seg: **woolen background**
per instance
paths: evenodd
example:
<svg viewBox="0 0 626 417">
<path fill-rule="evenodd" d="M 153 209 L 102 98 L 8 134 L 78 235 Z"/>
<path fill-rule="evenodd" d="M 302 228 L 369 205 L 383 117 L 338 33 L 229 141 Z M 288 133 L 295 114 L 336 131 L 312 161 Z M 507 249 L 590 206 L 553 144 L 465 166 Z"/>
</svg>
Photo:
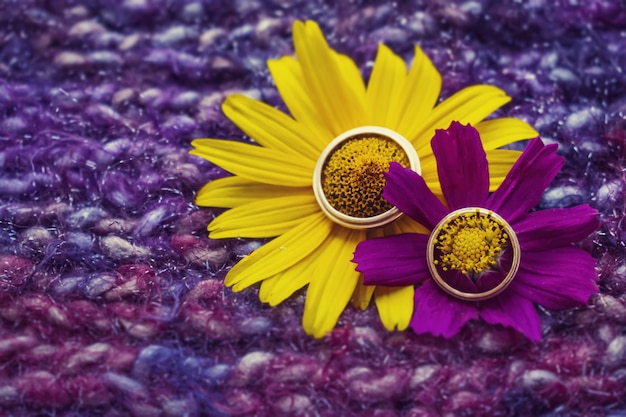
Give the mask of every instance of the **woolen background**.
<svg viewBox="0 0 626 417">
<path fill-rule="evenodd" d="M 626 156 L 626 4 L 616 0 L 447 1 L 197 0 L 54 1 L 5 0 L 0 3 L 0 406 L 0 415 L 111 416 L 382 416 L 626 416 L 626 275 L 624 243 L 624 160 Z M 333 333 L 319 341 L 306 336 L 299 325 L 303 307 L 302 293 L 274 309 L 259 303 L 256 287 L 236 294 L 223 287 L 223 276 L 236 261 L 263 242 L 251 240 L 210 241 L 205 226 L 221 210 L 195 207 L 194 194 L 205 182 L 228 174 L 204 160 L 188 155 L 191 140 L 198 137 L 247 139 L 219 110 L 225 96 L 236 91 L 284 108 L 266 69 L 265 60 L 293 53 L 291 25 L 296 18 L 318 20 L 333 47 L 353 57 L 367 77 L 380 41 L 410 61 L 414 44 L 420 44 L 444 76 L 442 98 L 470 84 L 487 83 L 503 88 L 514 100 L 497 114 L 521 117 L 535 126 L 546 142 L 558 142 L 567 164 L 542 200 L 542 207 L 564 207 L 588 202 L 601 212 L 602 228 L 582 244 L 598 259 L 600 293 L 584 307 L 557 312 L 541 310 L 544 338 L 536 345 L 505 329 L 474 322 L 451 340 L 383 330 L 374 308 L 361 312 L 349 307 Z"/>
</svg>

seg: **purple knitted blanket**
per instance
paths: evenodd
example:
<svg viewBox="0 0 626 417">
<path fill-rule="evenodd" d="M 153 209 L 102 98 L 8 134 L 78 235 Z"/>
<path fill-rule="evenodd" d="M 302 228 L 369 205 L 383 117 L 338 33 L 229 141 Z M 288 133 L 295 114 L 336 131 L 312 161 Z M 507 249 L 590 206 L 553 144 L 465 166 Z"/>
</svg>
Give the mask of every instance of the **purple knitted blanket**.
<svg viewBox="0 0 626 417">
<path fill-rule="evenodd" d="M 624 167 L 626 158 L 626 6 L 622 0 L 551 1 L 475 0 L 346 1 L 304 0 L 85 0 L 2 0 L 0 12 L 0 415 L 110 416 L 494 416 L 626 416 L 626 280 Z M 451 340 L 384 330 L 373 306 L 364 312 L 348 306 L 334 331 L 319 341 L 305 334 L 300 324 L 304 300 L 302 293 L 273 308 L 261 304 L 256 287 L 235 294 L 222 283 L 229 267 L 265 241 L 248 239 L 208 240 L 205 226 L 222 210 L 196 207 L 193 196 L 203 184 L 229 174 L 204 160 L 188 154 L 194 137 L 243 139 L 245 135 L 223 115 L 219 106 L 229 93 L 242 93 L 279 107 L 283 105 L 267 71 L 266 60 L 292 54 L 291 23 L 297 19 L 318 21 L 332 47 L 351 56 L 367 76 L 380 41 L 408 60 L 419 43 L 443 75 L 443 99 L 466 85 L 485 83 L 501 87 L 514 99 L 496 115 L 521 117 L 537 129 L 546 143 L 556 142 L 567 164 L 541 200 L 542 209 L 588 203 L 600 211 L 602 227 L 582 245 L 596 257 L 600 291 L 586 306 L 557 312 L 541 309 L 543 339 L 535 344 L 504 328 L 474 321 Z"/>
</svg>

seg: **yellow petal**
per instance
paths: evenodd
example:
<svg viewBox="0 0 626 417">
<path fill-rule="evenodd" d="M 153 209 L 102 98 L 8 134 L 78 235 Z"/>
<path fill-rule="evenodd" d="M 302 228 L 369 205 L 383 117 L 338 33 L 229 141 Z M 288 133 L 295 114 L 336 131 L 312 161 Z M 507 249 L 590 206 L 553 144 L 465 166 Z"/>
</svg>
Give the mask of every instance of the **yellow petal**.
<svg viewBox="0 0 626 417">
<path fill-rule="evenodd" d="M 420 162 L 422 170 L 421 176 L 422 176 L 428 187 L 434 194 L 438 196 L 442 196 L 442 192 L 441 187 L 439 180 L 437 169 L 436 161 L 433 154 L 431 149 L 431 153 L 424 158 L 420 154 Z M 424 150 L 429 149 L 430 148 L 424 148 Z"/>
<path fill-rule="evenodd" d="M 495 149 L 516 141 L 533 138 L 539 136 L 538 132 L 527 123 L 517 118 L 498 118 L 478 123 L 475 127 L 479 133 L 485 150 L 490 150 Z"/>
<path fill-rule="evenodd" d="M 228 210 L 217 217 L 208 225 L 209 237 L 214 239 L 229 238 L 265 238 L 277 236 L 286 232 L 301 223 L 307 217 L 321 211 L 313 193 L 308 195 L 288 196 L 256 201 Z"/>
<path fill-rule="evenodd" d="M 262 302 L 266 303 L 270 302 L 268 300 L 269 295 L 276 284 L 281 273 L 276 274 L 262 281 L 259 288 L 259 298 Z"/>
<path fill-rule="evenodd" d="M 416 138 L 420 129 L 424 122 L 424 118 L 429 114 L 435 106 L 441 90 L 442 79 L 440 74 L 429 58 L 424 53 L 419 46 L 416 46 L 414 59 L 402 90 L 402 97 L 400 101 L 403 105 L 400 111 L 400 119 L 397 127 L 397 131 L 411 141 Z"/>
<path fill-rule="evenodd" d="M 430 234 L 430 230 L 413 220 L 409 216 L 403 215 L 397 220 L 393 223 L 397 230 L 394 234 L 405 233 L 411 233 Z"/>
<path fill-rule="evenodd" d="M 374 292 L 375 286 L 363 284 L 363 278 L 360 274 L 356 287 L 352 296 L 351 302 L 354 307 L 363 310 L 365 310 L 369 305 Z M 387 233 L 383 232 L 396 222 L 394 222 L 382 228 L 376 228 L 367 230 L 366 235 L 367 240 L 383 236 Z"/>
<path fill-rule="evenodd" d="M 391 331 L 395 329 L 404 330 L 408 327 L 413 311 L 413 301 L 414 286 L 398 287 L 377 286 L 374 292 L 375 302 L 381 321 L 387 330 Z M 384 229 L 385 235 L 392 235 L 402 233 L 419 233 L 428 234 L 429 230 L 424 227 L 405 215 L 403 215 Z"/>
<path fill-rule="evenodd" d="M 366 89 L 360 70 L 354 61 L 347 55 L 338 53 L 331 49 L 332 55 L 337 62 L 338 66 L 340 69 L 343 80 L 352 91 L 354 95 L 361 104 L 365 101 Z M 363 118 L 363 115 L 359 116 Z"/>
<path fill-rule="evenodd" d="M 429 173 L 432 171 L 436 172 L 437 168 L 437 163 L 431 148 L 425 148 L 423 153 L 419 154 L 420 162 L 420 167 L 422 171 L 422 177 L 425 173 Z M 425 151 L 430 151 L 426 153 Z"/>
<path fill-rule="evenodd" d="M 330 233 L 333 224 L 322 212 L 303 219 L 302 223 L 289 231 L 265 244 L 240 261 L 230 270 L 225 279 L 225 285 L 233 287 L 233 291 L 239 291 L 255 283 L 268 278 L 288 268 L 304 259 L 319 246 Z"/>
<path fill-rule="evenodd" d="M 373 125 L 386 127 L 390 129 L 396 129 L 400 118 L 404 109 L 400 98 L 403 92 L 404 84 L 406 77 L 406 66 L 403 60 L 397 56 L 387 47 L 383 44 L 379 44 L 378 51 L 369 81 L 366 96 L 366 109 L 369 119 L 368 123 Z M 418 101 L 415 96 L 414 100 Z"/>
<path fill-rule="evenodd" d="M 208 139 L 197 139 L 191 142 L 195 149 L 189 153 L 204 158 L 230 172 L 247 179 L 269 184 L 296 187 L 312 185 L 312 176 L 315 163 L 310 160 L 263 147 L 226 140 Z"/>
<path fill-rule="evenodd" d="M 376 287 L 372 285 L 363 285 L 363 277 L 360 275 L 357 284 L 352 296 L 351 301 L 352 305 L 356 308 L 363 310 L 367 309 L 369 307 L 374 291 Z"/>
<path fill-rule="evenodd" d="M 320 114 L 309 96 L 300 64 L 293 57 L 283 57 L 277 60 L 268 60 L 267 65 L 276 86 L 284 102 L 294 119 L 304 126 L 311 135 L 310 140 L 319 149 L 323 149 L 335 136 L 331 131 L 329 126 L 325 125 Z"/>
<path fill-rule="evenodd" d="M 521 151 L 509 150 L 487 150 L 486 153 L 489 165 L 490 187 L 490 191 L 494 191 L 502 182 L 510 170 L 512 166 L 517 160 L 521 154 Z"/>
<path fill-rule="evenodd" d="M 365 236 L 365 232 L 360 230 L 354 230 L 335 225 L 332 233 L 324 243 L 315 265 L 307 292 L 303 318 L 303 327 L 306 332 L 317 338 L 322 337 L 332 330 L 351 297 L 359 279 L 359 273 L 354 270 L 355 266 L 351 261 L 356 246 Z"/>
<path fill-rule="evenodd" d="M 413 315 L 414 297 L 414 286 L 398 287 L 377 286 L 375 292 L 375 302 L 382 322 L 386 329 L 390 331 L 396 329 L 401 331 L 407 328 Z"/>
<path fill-rule="evenodd" d="M 306 285 L 310 283 L 312 275 L 312 271 L 316 263 L 320 261 L 319 254 L 322 248 L 319 247 L 300 262 L 268 279 L 262 282 L 259 296 L 262 302 L 268 303 L 272 307 L 281 303 Z M 264 285 L 269 282 L 269 285 Z"/>
<path fill-rule="evenodd" d="M 289 154 L 295 154 L 316 162 L 323 148 L 319 140 L 308 140 L 315 136 L 307 133 L 306 128 L 282 112 L 266 104 L 242 95 L 231 95 L 225 101 L 222 107 L 226 116 L 255 141 L 265 147 Z"/>
<path fill-rule="evenodd" d="M 423 148 L 430 146 L 430 141 L 434 135 L 436 129 L 447 129 L 452 121 L 458 121 L 463 124 L 469 123 L 475 125 L 501 106 L 507 103 L 511 99 L 502 90 L 494 86 L 486 85 L 475 85 L 463 89 L 448 98 L 435 107 L 420 127 L 413 142 L 419 154 L 421 153 Z"/>
<path fill-rule="evenodd" d="M 293 34 L 295 50 L 297 59 L 300 64 L 309 95 L 321 117 L 321 121 L 329 127 L 334 136 L 337 136 L 345 131 L 365 124 L 365 113 L 363 103 L 363 97 L 358 97 L 348 80 L 344 79 L 343 74 L 351 72 L 351 68 L 344 68 L 346 61 L 337 59 L 334 51 L 330 49 L 317 23 L 310 21 L 305 22 L 295 21 L 293 27 Z"/>
<path fill-rule="evenodd" d="M 196 204 L 200 206 L 211 207 L 219 207 L 230 208 L 239 206 L 259 200 L 294 195 L 311 195 L 311 187 L 288 187 L 265 184 L 243 178 L 236 176 L 231 176 L 211 181 L 201 188 L 196 195 Z"/>
<path fill-rule="evenodd" d="M 266 302 L 273 307 L 281 303 L 291 296 L 310 282 L 310 278 L 306 274 L 307 271 L 303 271 L 297 275 L 291 273 L 291 268 L 288 272 L 283 272 L 276 277 L 278 281 L 268 296 Z"/>
</svg>

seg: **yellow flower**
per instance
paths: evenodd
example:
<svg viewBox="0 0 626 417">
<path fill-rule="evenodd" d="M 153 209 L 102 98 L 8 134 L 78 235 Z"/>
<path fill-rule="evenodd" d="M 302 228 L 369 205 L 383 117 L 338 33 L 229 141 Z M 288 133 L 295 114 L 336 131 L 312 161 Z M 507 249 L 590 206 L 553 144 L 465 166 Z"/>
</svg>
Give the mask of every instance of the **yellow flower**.
<svg viewBox="0 0 626 417">
<path fill-rule="evenodd" d="M 415 47 L 415 58 L 410 68 L 385 45 L 380 44 L 367 88 L 354 61 L 330 48 L 316 22 L 296 22 L 292 25 L 296 57 L 286 57 L 268 62 L 270 72 L 291 116 L 263 103 L 241 95 L 231 95 L 223 104 L 224 114 L 261 146 L 219 139 L 195 139 L 191 153 L 207 159 L 236 175 L 211 182 L 198 191 L 197 205 L 230 208 L 208 225 L 211 238 L 274 238 L 235 265 L 226 276 L 225 284 L 238 291 L 260 282 L 260 300 L 274 307 L 308 284 L 302 326 L 312 336 L 321 337 L 331 331 L 350 300 L 364 310 L 373 296 L 382 322 L 388 330 L 407 329 L 413 310 L 414 287 L 366 287 L 351 261 L 356 245 L 366 238 L 408 232 L 427 232 L 410 218 L 381 206 L 373 209 L 371 218 L 360 219 L 358 212 L 380 199 L 380 167 L 394 160 L 421 173 L 430 188 L 441 194 L 430 140 L 437 129 L 446 129 L 453 120 L 474 125 L 479 132 L 488 156 L 492 190 L 499 185 L 520 152 L 496 149 L 511 142 L 537 136 L 537 132 L 525 122 L 512 118 L 482 120 L 511 99 L 502 90 L 486 84 L 465 88 L 437 105 L 442 77 L 419 47 Z M 372 134 L 358 135 L 351 130 L 363 127 Z M 357 207 L 356 214 L 347 212 L 343 207 Z M 356 180 L 351 174 L 354 167 L 361 172 Z M 331 194 L 339 200 L 327 204 Z"/>
</svg>

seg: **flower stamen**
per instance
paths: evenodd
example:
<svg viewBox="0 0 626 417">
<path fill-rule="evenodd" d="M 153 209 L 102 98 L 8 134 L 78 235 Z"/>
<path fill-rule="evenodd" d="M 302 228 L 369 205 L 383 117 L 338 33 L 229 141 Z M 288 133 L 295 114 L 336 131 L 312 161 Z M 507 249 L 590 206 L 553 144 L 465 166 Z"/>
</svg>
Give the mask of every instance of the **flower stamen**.
<svg viewBox="0 0 626 417">
<path fill-rule="evenodd" d="M 412 145 L 403 137 L 396 132 L 385 128 L 373 126 L 366 126 L 348 131 L 334 139 L 322 153 L 315 168 L 313 182 L 315 196 L 323 211 L 335 222 L 350 228 L 373 228 L 389 223 L 402 214 L 382 197 L 385 180 L 384 173 L 388 171 L 390 162 L 395 162 L 419 172 L 419 159 Z"/>
<path fill-rule="evenodd" d="M 384 174 L 389 168 L 390 161 L 399 162 L 404 168 L 409 166 L 408 157 L 401 147 L 394 142 L 386 138 L 373 136 L 364 136 L 362 137 L 355 137 L 345 142 L 330 155 L 324 168 L 322 178 L 322 187 L 325 195 L 331 205 L 337 210 L 349 216 L 362 218 L 376 216 L 390 210 L 393 206 L 381 197 L 385 181 Z"/>
<path fill-rule="evenodd" d="M 434 280 L 443 290 L 456 297 L 465 300 L 479 301 L 493 297 L 503 291 L 512 281 L 519 267 L 521 249 L 515 233 L 511 227 L 502 217 L 491 211 L 482 208 L 472 207 L 454 211 L 440 221 L 429 238 L 428 251 L 429 268 Z M 473 284 L 477 284 L 482 277 L 490 273 L 499 278 L 484 291 L 480 292 L 469 292 L 455 287 L 450 279 L 454 271 L 459 272 L 467 277 Z M 512 252 L 511 266 L 505 265 L 501 262 L 503 254 L 508 250 Z"/>
<path fill-rule="evenodd" d="M 440 260 L 436 261 L 444 271 L 451 269 L 459 270 L 464 274 L 472 273 L 477 274 L 495 266 L 504 247 L 510 243 L 508 236 L 504 229 L 504 225 L 494 218 L 488 215 L 483 215 L 478 211 L 474 213 L 463 213 L 450 219 L 441 227 L 436 240 L 436 248 L 441 251 Z"/>
</svg>

